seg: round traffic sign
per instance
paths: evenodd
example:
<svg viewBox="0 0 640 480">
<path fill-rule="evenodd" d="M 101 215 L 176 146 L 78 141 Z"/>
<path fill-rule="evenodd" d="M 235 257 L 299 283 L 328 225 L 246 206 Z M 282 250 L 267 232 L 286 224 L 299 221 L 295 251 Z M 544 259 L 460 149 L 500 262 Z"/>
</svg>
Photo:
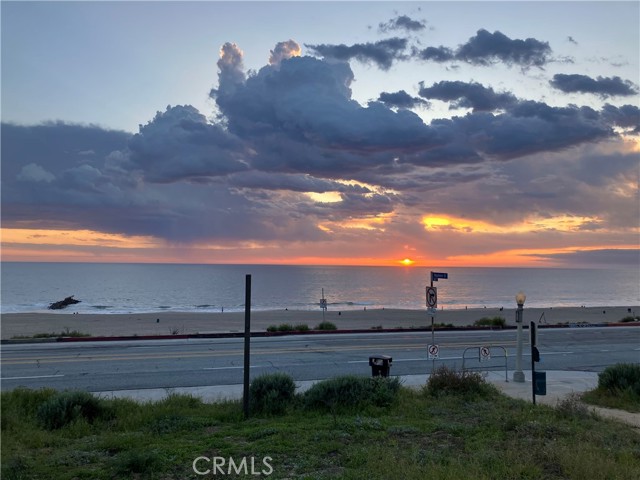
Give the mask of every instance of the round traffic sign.
<svg viewBox="0 0 640 480">
<path fill-rule="evenodd" d="M 426 292 L 426 298 L 427 306 L 433 308 L 435 308 L 437 304 L 437 289 L 434 287 L 427 287 Z"/>
<path fill-rule="evenodd" d="M 490 359 L 491 355 L 490 354 L 490 348 L 485 346 L 484 346 L 480 348 L 480 352 L 481 360 L 486 360 Z"/>
</svg>

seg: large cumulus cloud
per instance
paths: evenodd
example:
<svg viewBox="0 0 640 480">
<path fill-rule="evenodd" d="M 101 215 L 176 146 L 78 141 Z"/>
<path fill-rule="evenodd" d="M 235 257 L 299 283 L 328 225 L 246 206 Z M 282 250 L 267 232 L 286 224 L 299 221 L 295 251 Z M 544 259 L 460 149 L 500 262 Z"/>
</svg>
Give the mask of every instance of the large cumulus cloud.
<svg viewBox="0 0 640 480">
<path fill-rule="evenodd" d="M 218 110 L 213 118 L 188 105 L 169 106 L 132 134 L 98 128 L 58 123 L 35 126 L 2 125 L 2 221 L 7 227 L 34 224 L 153 236 L 172 242 L 200 242 L 296 239 L 302 241 L 328 240 L 326 222 L 335 230 L 347 222 L 388 218 L 398 235 L 410 237 L 422 231 L 417 218 L 428 211 L 489 219 L 495 224 L 508 223 L 533 210 L 542 215 L 577 215 L 597 219 L 590 228 L 600 231 L 607 227 L 623 229 L 637 214 L 632 179 L 638 163 L 638 152 L 622 148 L 621 132 L 640 133 L 638 106 L 605 104 L 600 107 L 573 105 L 557 106 L 517 97 L 511 92 L 474 81 L 450 80 L 407 86 L 407 90 L 390 90 L 381 85 L 378 98 L 363 105 L 352 98 L 355 78 L 349 60 L 372 62 L 387 70 L 397 61 L 407 61 L 408 41 L 392 40 L 352 45 L 310 45 L 306 56 L 294 39 L 277 43 L 270 52 L 268 63 L 256 71 L 245 71 L 242 48 L 230 42 L 220 49 L 217 85 L 209 92 Z M 524 67 L 543 66 L 552 54 L 548 43 L 534 39 L 513 40 L 498 32 L 480 31 L 457 49 L 428 47 L 418 54 L 422 59 L 458 61 L 481 67 L 497 62 Z M 620 82 L 602 82 L 579 87 L 556 74 L 553 87 L 583 92 L 577 88 L 605 88 L 606 95 L 613 95 Z M 431 100 L 443 101 L 456 116 L 426 120 L 411 109 L 428 110 Z M 420 31 L 425 27 L 400 16 L 385 29 Z M 382 227 L 370 235 L 384 236 Z M 342 239 L 355 235 L 350 230 Z"/>
</svg>

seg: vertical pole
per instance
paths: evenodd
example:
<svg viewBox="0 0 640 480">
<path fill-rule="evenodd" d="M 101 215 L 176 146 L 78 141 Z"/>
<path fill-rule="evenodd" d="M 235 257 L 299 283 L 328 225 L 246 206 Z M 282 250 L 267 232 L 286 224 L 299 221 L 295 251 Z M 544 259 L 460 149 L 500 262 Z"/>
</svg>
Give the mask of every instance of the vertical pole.
<svg viewBox="0 0 640 480">
<path fill-rule="evenodd" d="M 245 291 L 245 320 L 244 343 L 244 376 L 243 405 L 245 419 L 249 417 L 249 394 L 250 372 L 250 340 L 251 336 L 250 329 L 251 294 L 251 274 L 246 274 Z"/>
<path fill-rule="evenodd" d="M 323 323 L 325 320 L 325 315 L 326 305 L 324 301 L 324 290 L 322 287 L 322 297 L 321 306 L 323 314 Z"/>
<path fill-rule="evenodd" d="M 535 361 L 534 350 L 536 347 L 535 323 L 531 320 L 530 325 L 531 351 L 531 365 L 532 387 L 532 399 L 533 405 L 536 405 L 536 397 L 535 390 L 536 392 L 535 369 Z"/>
<path fill-rule="evenodd" d="M 434 321 L 434 317 L 435 316 L 431 315 L 431 326 L 432 340 L 432 344 L 435 345 L 435 336 Z M 430 274 L 430 286 L 433 287 L 433 271 L 431 271 Z M 432 373 L 435 369 L 435 359 L 433 359 L 432 362 Z"/>
</svg>

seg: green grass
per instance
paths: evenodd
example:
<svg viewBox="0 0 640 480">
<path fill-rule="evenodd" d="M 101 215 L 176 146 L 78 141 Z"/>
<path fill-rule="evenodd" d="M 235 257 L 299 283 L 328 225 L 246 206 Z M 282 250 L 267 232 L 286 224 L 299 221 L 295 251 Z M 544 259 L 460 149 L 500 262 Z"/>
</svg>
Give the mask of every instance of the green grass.
<svg viewBox="0 0 640 480">
<path fill-rule="evenodd" d="M 256 416 L 244 421 L 240 401 L 206 404 L 190 396 L 172 395 L 160 402 L 140 404 L 124 399 L 100 400 L 111 415 L 96 417 L 89 423 L 82 415 L 57 430 L 48 430 L 39 423 L 37 414 L 40 406 L 56 396 L 52 390 L 31 391 L 22 389 L 1 393 L 2 480 L 31 479 L 192 479 L 213 477 L 196 475 L 191 467 L 197 456 L 233 458 L 238 464 L 244 456 L 255 458 L 259 470 L 263 459 L 270 457 L 274 472 L 268 477 L 247 475 L 254 478 L 365 479 L 488 479 L 507 478 L 530 479 L 636 479 L 640 470 L 640 437 L 632 428 L 588 414 L 575 414 L 571 408 L 558 409 L 508 398 L 495 391 L 477 395 L 432 395 L 423 390 L 400 388 L 395 401 L 384 406 L 372 404 L 341 411 L 309 410 L 302 401 L 290 407 L 281 416 Z M 242 476 L 225 475 L 226 478 L 246 478 Z"/>
<path fill-rule="evenodd" d="M 608 367 L 598 375 L 598 384 L 597 388 L 591 391 L 584 393 L 582 397 L 584 402 L 608 408 L 615 408 L 625 410 L 631 412 L 640 412 L 640 364 L 619 363 Z"/>
<path fill-rule="evenodd" d="M 493 327 L 504 328 L 506 324 L 506 320 L 503 318 L 498 316 L 492 318 L 484 317 L 474 322 L 474 326 L 489 326 Z"/>
<path fill-rule="evenodd" d="M 38 333 L 31 335 L 27 335 L 13 336 L 12 339 L 27 339 L 48 338 L 71 337 L 90 337 L 90 334 L 81 332 L 76 330 L 71 330 L 67 327 L 64 331 L 57 333 L 53 332 L 49 333 Z"/>
<path fill-rule="evenodd" d="M 337 326 L 333 323 L 329 321 L 323 321 L 315 327 L 316 330 L 320 330 L 329 331 L 337 330 Z"/>
</svg>

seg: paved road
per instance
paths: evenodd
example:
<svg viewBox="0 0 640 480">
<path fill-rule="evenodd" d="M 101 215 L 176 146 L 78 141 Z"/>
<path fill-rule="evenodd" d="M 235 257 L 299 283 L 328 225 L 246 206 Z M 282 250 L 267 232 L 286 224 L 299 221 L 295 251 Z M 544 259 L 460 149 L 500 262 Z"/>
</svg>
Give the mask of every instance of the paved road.
<svg viewBox="0 0 640 480">
<path fill-rule="evenodd" d="M 191 339 L 187 340 L 28 344 L 3 346 L 1 351 L 2 391 L 24 386 L 32 388 L 80 389 L 94 391 L 227 385 L 243 383 L 243 339 Z M 430 373 L 434 365 L 479 367 L 479 346 L 490 346 L 491 359 L 482 363 L 483 368 L 500 372 L 504 371 L 505 351 L 510 378 L 515 362 L 516 331 L 510 330 L 487 332 L 436 332 L 435 340 L 439 347 L 439 360 L 432 362 L 427 359 L 427 346 L 431 341 L 431 334 L 422 332 L 290 336 L 251 339 L 251 376 L 280 370 L 289 373 L 297 381 L 322 379 L 341 374 L 371 374 L 368 359 L 370 354 L 386 354 L 393 357 L 391 375 L 413 375 Z M 608 328 L 539 329 L 538 344 L 542 358 L 537 370 L 567 370 L 600 371 L 610 364 L 640 361 L 640 328 L 628 327 Z M 530 367 L 528 334 L 525 330 L 523 369 L 527 371 Z"/>
</svg>

